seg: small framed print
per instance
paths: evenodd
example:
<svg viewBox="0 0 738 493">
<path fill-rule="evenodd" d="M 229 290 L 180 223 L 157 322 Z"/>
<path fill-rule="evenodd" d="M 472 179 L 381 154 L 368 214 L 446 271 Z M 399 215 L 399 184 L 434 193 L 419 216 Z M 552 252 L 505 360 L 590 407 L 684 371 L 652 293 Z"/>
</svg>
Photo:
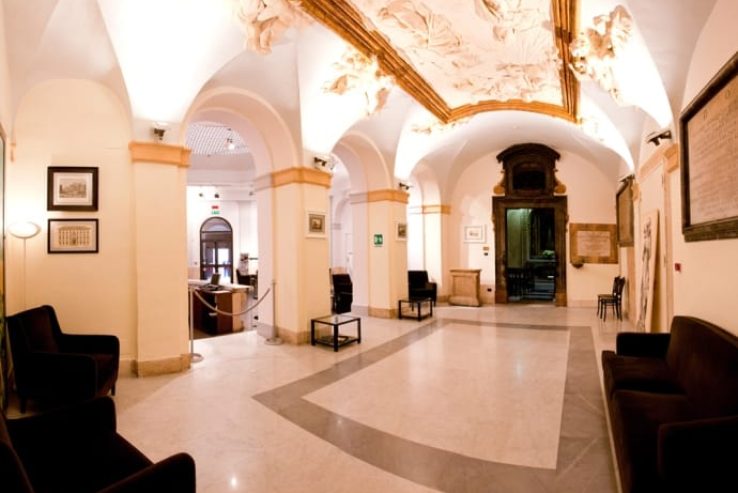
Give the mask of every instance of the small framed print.
<svg viewBox="0 0 738 493">
<path fill-rule="evenodd" d="M 311 237 L 326 237 L 326 214 L 322 212 L 317 212 L 307 211 L 307 231 L 306 236 Z"/>
<path fill-rule="evenodd" d="M 98 167 L 65 167 L 49 166 L 47 173 L 47 210 L 72 211 L 98 211 Z"/>
<path fill-rule="evenodd" d="M 485 229 L 484 225 L 477 225 L 473 226 L 464 226 L 464 241 L 467 243 L 483 243 L 485 240 Z"/>
<path fill-rule="evenodd" d="M 98 229 L 98 219 L 48 219 L 48 237 L 47 250 L 49 254 L 62 253 L 98 253 L 98 240 L 99 236 Z"/>
<path fill-rule="evenodd" d="M 407 241 L 407 223 L 401 222 L 397 222 L 396 225 L 396 239 L 399 241 Z"/>
</svg>

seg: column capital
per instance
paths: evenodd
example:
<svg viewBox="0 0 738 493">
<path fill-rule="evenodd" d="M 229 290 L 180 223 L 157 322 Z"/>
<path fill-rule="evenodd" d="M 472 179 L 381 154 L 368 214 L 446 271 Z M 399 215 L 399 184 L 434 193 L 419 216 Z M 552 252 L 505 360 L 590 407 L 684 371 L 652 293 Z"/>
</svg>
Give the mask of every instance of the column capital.
<svg viewBox="0 0 738 493">
<path fill-rule="evenodd" d="M 379 190 L 375 190 L 362 193 L 351 194 L 350 199 L 351 203 L 384 202 L 382 201 L 391 202 L 396 202 L 404 204 L 408 203 L 409 194 L 403 191 L 391 189 L 381 189 Z"/>
<path fill-rule="evenodd" d="M 434 205 L 428 205 L 414 206 L 410 209 L 410 213 L 415 214 L 440 214 L 451 215 L 451 206 L 444 204 L 436 204 Z"/>
<path fill-rule="evenodd" d="M 255 180 L 255 189 L 260 190 L 270 188 L 274 188 L 291 184 L 311 184 L 321 186 L 326 188 L 330 188 L 331 184 L 332 175 L 323 171 L 311 168 L 303 167 L 292 167 L 279 170 L 259 176 Z"/>
<path fill-rule="evenodd" d="M 191 150 L 183 146 L 150 142 L 131 141 L 128 146 L 131 154 L 131 163 L 153 163 L 173 165 L 181 167 L 189 167 Z"/>
</svg>

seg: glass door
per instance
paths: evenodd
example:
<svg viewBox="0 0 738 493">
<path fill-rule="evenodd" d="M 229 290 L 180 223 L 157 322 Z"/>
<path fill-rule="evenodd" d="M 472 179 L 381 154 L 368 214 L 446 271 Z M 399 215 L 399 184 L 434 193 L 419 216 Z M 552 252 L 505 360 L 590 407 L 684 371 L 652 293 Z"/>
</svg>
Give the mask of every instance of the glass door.
<svg viewBox="0 0 738 493">
<path fill-rule="evenodd" d="M 200 232 L 200 279 L 209 279 L 214 273 L 218 272 L 221 276 L 221 280 L 227 278 L 233 283 L 233 235 L 231 226 L 224 218 L 210 218 L 203 223 Z"/>
</svg>

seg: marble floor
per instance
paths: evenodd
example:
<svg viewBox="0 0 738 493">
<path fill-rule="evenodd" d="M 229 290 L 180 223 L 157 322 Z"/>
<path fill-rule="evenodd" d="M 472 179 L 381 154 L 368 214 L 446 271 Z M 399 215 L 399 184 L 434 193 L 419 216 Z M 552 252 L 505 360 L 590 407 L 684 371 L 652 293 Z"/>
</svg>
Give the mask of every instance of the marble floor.
<svg viewBox="0 0 738 493">
<path fill-rule="evenodd" d="M 422 321 L 362 318 L 362 343 L 346 346 L 337 353 L 324 346 L 267 345 L 255 331 L 195 341 L 195 351 L 205 357 L 186 373 L 146 378 L 122 377 L 119 382 L 116 400 L 119 431 L 155 461 L 182 450 L 192 454 L 197 464 L 198 492 L 324 492 L 614 492 L 617 488 L 602 400 L 599 351 L 613 346 L 616 332 L 630 329 L 628 322 L 599 321 L 593 308 L 558 308 L 548 305 L 511 305 L 471 308 L 438 306 L 433 318 Z"/>
</svg>

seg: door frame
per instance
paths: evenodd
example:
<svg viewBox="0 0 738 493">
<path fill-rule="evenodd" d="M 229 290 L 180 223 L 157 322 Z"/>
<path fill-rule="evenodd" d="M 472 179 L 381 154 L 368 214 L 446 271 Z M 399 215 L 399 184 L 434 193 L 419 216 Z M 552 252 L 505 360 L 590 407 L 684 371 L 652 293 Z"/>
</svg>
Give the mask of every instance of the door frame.
<svg viewBox="0 0 738 493">
<path fill-rule="evenodd" d="M 523 209 L 550 208 L 554 210 L 555 245 L 556 255 L 556 273 L 554 281 L 554 300 L 555 306 L 567 306 L 567 298 L 566 261 L 567 257 L 566 242 L 566 235 L 568 219 L 568 204 L 566 196 L 558 196 L 534 198 L 520 198 L 500 196 L 492 198 L 492 218 L 495 235 L 495 303 L 502 304 L 508 303 L 507 279 L 506 275 L 507 263 L 507 209 Z"/>
</svg>

